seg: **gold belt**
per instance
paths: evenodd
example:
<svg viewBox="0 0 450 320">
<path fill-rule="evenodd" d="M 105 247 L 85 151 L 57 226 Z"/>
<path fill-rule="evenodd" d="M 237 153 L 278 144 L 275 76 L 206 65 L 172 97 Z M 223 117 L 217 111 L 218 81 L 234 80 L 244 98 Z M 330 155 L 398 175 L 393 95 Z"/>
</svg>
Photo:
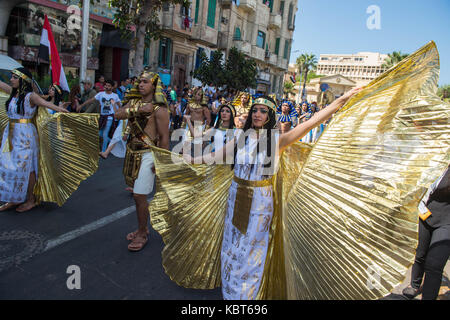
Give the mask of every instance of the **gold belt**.
<svg viewBox="0 0 450 320">
<path fill-rule="evenodd" d="M 234 208 L 232 223 L 242 234 L 246 234 L 249 221 L 250 212 L 253 198 L 254 187 L 255 188 L 273 186 L 274 176 L 270 179 L 257 181 L 245 180 L 234 176 L 233 179 L 238 185 L 236 193 L 236 198 Z"/>
<path fill-rule="evenodd" d="M 7 153 L 12 151 L 13 149 L 12 141 L 13 135 L 14 125 L 17 124 L 26 124 L 33 123 L 33 119 L 9 119 L 9 128 L 7 140 L 5 143 L 3 150 L 3 152 L 5 152 Z"/>
</svg>

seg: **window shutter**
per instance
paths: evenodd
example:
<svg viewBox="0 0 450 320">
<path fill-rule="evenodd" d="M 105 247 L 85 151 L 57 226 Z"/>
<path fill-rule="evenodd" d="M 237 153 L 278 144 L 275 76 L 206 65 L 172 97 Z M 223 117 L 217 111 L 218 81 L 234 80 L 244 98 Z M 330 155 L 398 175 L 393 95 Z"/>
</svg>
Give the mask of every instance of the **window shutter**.
<svg viewBox="0 0 450 320">
<path fill-rule="evenodd" d="M 207 26 L 213 28 L 215 27 L 215 23 L 216 5 L 216 1 L 218 0 L 209 0 L 208 9 L 207 22 Z"/>
</svg>

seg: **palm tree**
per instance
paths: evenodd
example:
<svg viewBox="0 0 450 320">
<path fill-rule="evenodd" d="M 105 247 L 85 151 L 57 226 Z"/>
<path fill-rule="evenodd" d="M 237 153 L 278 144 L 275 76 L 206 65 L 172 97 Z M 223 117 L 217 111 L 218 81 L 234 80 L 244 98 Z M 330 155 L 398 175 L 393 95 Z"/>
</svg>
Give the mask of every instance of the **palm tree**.
<svg viewBox="0 0 450 320">
<path fill-rule="evenodd" d="M 294 84 L 290 81 L 286 81 L 288 82 L 284 82 L 284 90 L 283 90 L 286 97 L 289 98 L 289 95 L 294 93 Z"/>
<path fill-rule="evenodd" d="M 301 97 L 302 101 L 305 95 L 306 97 L 306 85 L 309 71 L 315 71 L 317 66 L 317 59 L 315 55 L 313 54 L 302 54 L 297 58 L 296 63 L 300 72 L 303 77 L 303 84 L 301 93 Z"/>
<path fill-rule="evenodd" d="M 381 66 L 384 68 L 389 69 L 397 64 L 405 58 L 409 56 L 409 54 L 403 54 L 400 52 L 395 51 L 392 53 L 388 54 L 388 57 L 385 59 L 385 63 Z"/>
</svg>

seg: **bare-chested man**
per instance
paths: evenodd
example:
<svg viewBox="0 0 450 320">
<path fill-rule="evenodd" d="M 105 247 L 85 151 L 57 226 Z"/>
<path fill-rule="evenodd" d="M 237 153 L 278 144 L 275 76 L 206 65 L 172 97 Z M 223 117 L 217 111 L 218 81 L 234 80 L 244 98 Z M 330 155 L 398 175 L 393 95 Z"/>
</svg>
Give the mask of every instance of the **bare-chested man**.
<svg viewBox="0 0 450 320">
<path fill-rule="evenodd" d="M 201 87 L 199 87 L 194 89 L 192 98 L 189 102 L 186 108 L 185 115 L 190 115 L 190 118 L 196 127 L 200 126 L 199 130 L 204 131 L 210 128 L 211 122 L 211 113 L 207 106 L 207 98 L 203 91 Z M 190 132 L 186 125 L 186 121 L 183 121 L 182 128 L 187 128 L 186 133 L 188 138 L 190 136 Z"/>
<path fill-rule="evenodd" d="M 127 152 L 124 165 L 124 172 L 126 183 L 133 188 L 133 196 L 135 201 L 138 221 L 138 230 L 127 235 L 127 240 L 132 241 L 127 248 L 131 251 L 139 251 L 144 247 L 148 240 L 148 220 L 149 214 L 147 197 L 153 191 L 154 179 L 154 164 L 151 150 L 151 146 L 155 146 L 169 150 L 169 115 L 166 98 L 162 92 L 161 81 L 158 74 L 145 70 L 140 76 L 138 88 L 141 98 L 130 100 L 125 107 L 119 109 L 115 114 L 115 119 L 128 119 L 129 136 L 127 146 Z"/>
</svg>

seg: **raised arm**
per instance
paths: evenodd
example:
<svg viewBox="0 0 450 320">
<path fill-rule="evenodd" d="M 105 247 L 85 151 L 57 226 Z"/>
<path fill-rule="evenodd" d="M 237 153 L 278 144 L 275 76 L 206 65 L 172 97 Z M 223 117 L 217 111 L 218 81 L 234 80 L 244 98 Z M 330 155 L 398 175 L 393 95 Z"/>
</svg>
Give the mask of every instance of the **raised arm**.
<svg viewBox="0 0 450 320">
<path fill-rule="evenodd" d="M 2 81 L 0 81 L 0 90 L 8 94 L 9 95 L 10 95 L 12 91 L 12 87 L 6 83 Z"/>
<path fill-rule="evenodd" d="M 85 105 L 95 102 L 96 100 L 95 96 L 87 100 L 79 106 L 80 111 Z"/>
<path fill-rule="evenodd" d="M 280 140 L 279 149 L 280 153 L 287 147 L 292 144 L 300 140 L 304 136 L 311 130 L 325 121 L 329 118 L 338 110 L 355 94 L 362 90 L 362 88 L 355 88 L 348 92 L 344 95 L 334 101 L 326 108 L 318 112 L 312 117 L 307 121 L 300 124 L 292 130 L 288 132 L 281 135 Z"/>
<path fill-rule="evenodd" d="M 68 110 L 62 107 L 54 105 L 54 104 L 41 98 L 37 93 L 32 93 L 30 97 L 30 101 L 32 105 L 36 105 L 40 107 L 45 107 L 55 111 L 60 112 L 66 113 L 69 111 Z"/>
</svg>

